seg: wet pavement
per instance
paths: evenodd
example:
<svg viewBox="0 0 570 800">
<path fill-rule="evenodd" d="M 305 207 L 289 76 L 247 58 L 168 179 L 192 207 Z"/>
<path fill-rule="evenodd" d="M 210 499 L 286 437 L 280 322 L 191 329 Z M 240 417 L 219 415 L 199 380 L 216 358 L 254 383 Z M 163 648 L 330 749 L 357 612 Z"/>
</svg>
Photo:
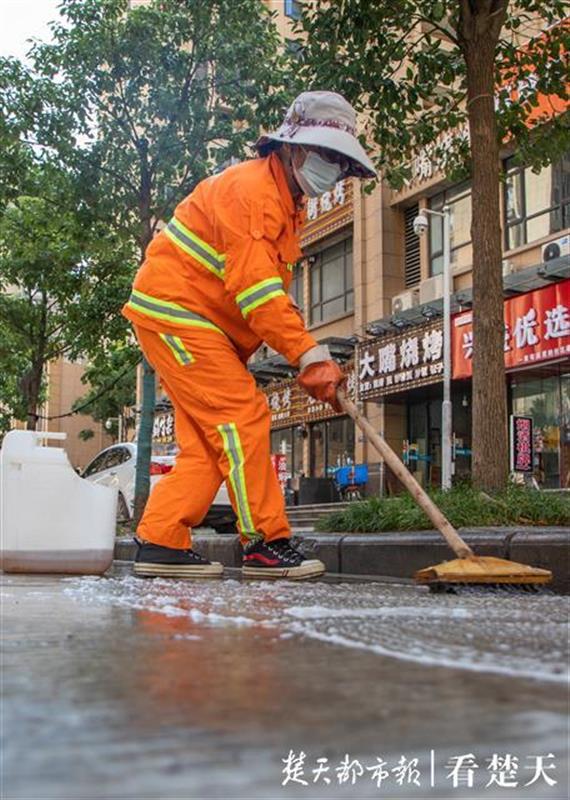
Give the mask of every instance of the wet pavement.
<svg viewBox="0 0 570 800">
<path fill-rule="evenodd" d="M 545 595 L 433 595 L 417 587 L 376 582 L 242 583 L 233 578 L 211 583 L 133 579 L 127 567 L 118 566 L 105 578 L 3 575 L 2 599 L 2 671 L 3 799 L 185 798 L 348 798 L 476 798 L 517 797 L 566 799 L 568 795 L 568 598 Z M 455 787 L 452 772 L 459 756 L 472 756 L 476 768 L 465 758 Z M 493 755 L 519 759 L 505 768 L 492 763 Z M 535 776 L 541 756 L 545 772 Z"/>
</svg>

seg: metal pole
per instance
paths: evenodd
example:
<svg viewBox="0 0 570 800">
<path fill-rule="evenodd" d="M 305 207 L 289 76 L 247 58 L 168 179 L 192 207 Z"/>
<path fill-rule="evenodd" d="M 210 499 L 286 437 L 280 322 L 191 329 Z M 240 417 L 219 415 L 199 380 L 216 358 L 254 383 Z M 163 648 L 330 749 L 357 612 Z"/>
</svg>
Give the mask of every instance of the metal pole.
<svg viewBox="0 0 570 800">
<path fill-rule="evenodd" d="M 444 205 L 443 210 L 443 368 L 442 437 L 442 457 L 441 483 L 443 491 L 452 487 L 452 406 L 450 393 L 451 387 L 451 325 L 450 312 L 451 278 L 450 247 L 450 220 L 449 207 Z"/>
</svg>

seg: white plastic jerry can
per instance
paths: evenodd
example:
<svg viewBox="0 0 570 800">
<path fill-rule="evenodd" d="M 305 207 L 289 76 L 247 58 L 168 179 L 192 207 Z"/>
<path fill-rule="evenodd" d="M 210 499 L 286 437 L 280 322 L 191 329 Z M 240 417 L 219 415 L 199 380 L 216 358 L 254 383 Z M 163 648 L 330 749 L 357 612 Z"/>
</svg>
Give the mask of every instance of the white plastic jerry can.
<svg viewBox="0 0 570 800">
<path fill-rule="evenodd" d="M 64 449 L 44 446 L 45 440 L 65 440 L 67 433 L 57 433 L 13 430 L 5 435 L 0 453 L 0 567 L 6 572 L 36 572 L 88 574 L 103 574 L 112 563 L 116 520 L 117 489 L 88 482 L 77 475 L 70 463 Z"/>
</svg>

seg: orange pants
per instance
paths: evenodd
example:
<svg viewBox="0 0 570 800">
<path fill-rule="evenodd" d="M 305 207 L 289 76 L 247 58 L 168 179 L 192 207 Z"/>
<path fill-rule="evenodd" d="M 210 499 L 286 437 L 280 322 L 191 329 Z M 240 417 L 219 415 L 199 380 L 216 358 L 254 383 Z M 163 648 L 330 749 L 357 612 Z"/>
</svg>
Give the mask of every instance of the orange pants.
<svg viewBox="0 0 570 800">
<path fill-rule="evenodd" d="M 158 481 L 151 494 L 136 532 L 141 539 L 165 546 L 183 549 L 191 545 L 190 528 L 203 520 L 221 484 L 225 479 L 236 516 L 242 544 L 260 536 L 267 540 L 290 536 L 283 495 L 270 459 L 270 413 L 265 397 L 240 359 L 230 341 L 221 333 L 193 328 L 182 333 L 159 333 L 140 326 L 133 326 L 142 351 L 159 376 L 174 408 L 176 438 L 179 448 L 174 469 Z"/>
</svg>

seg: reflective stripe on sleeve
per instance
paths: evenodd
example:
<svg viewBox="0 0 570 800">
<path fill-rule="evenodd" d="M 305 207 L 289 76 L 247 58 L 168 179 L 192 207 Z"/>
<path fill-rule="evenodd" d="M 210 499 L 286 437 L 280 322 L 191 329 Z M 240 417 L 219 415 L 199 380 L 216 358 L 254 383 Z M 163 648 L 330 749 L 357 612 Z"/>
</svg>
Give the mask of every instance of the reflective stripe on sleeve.
<svg viewBox="0 0 570 800">
<path fill-rule="evenodd" d="M 174 336 L 170 334 L 159 333 L 160 338 L 163 340 L 170 349 L 174 356 L 177 362 L 183 366 L 193 363 L 195 359 L 192 355 L 186 348 L 180 337 Z"/>
<path fill-rule="evenodd" d="M 235 423 L 218 424 L 217 428 L 222 438 L 224 449 L 230 465 L 229 478 L 236 500 L 238 519 L 241 532 L 246 536 L 253 537 L 256 533 L 248 500 L 244 469 L 245 459 L 238 431 Z"/>
<path fill-rule="evenodd" d="M 259 282 L 245 290 L 236 296 L 236 301 L 244 318 L 252 311 L 259 306 L 280 295 L 285 296 L 282 279 L 277 277 L 272 277 Z"/>
<path fill-rule="evenodd" d="M 164 229 L 165 235 L 186 253 L 195 259 L 215 275 L 222 280 L 224 279 L 224 269 L 225 255 L 219 253 L 207 243 L 183 225 L 177 218 L 173 217 Z"/>
<path fill-rule="evenodd" d="M 177 304 L 172 302 L 154 298 L 137 290 L 132 290 L 128 306 L 139 313 L 144 314 L 150 317 L 166 321 L 174 324 L 191 326 L 213 330 L 225 335 L 220 328 L 203 317 Z"/>
</svg>

